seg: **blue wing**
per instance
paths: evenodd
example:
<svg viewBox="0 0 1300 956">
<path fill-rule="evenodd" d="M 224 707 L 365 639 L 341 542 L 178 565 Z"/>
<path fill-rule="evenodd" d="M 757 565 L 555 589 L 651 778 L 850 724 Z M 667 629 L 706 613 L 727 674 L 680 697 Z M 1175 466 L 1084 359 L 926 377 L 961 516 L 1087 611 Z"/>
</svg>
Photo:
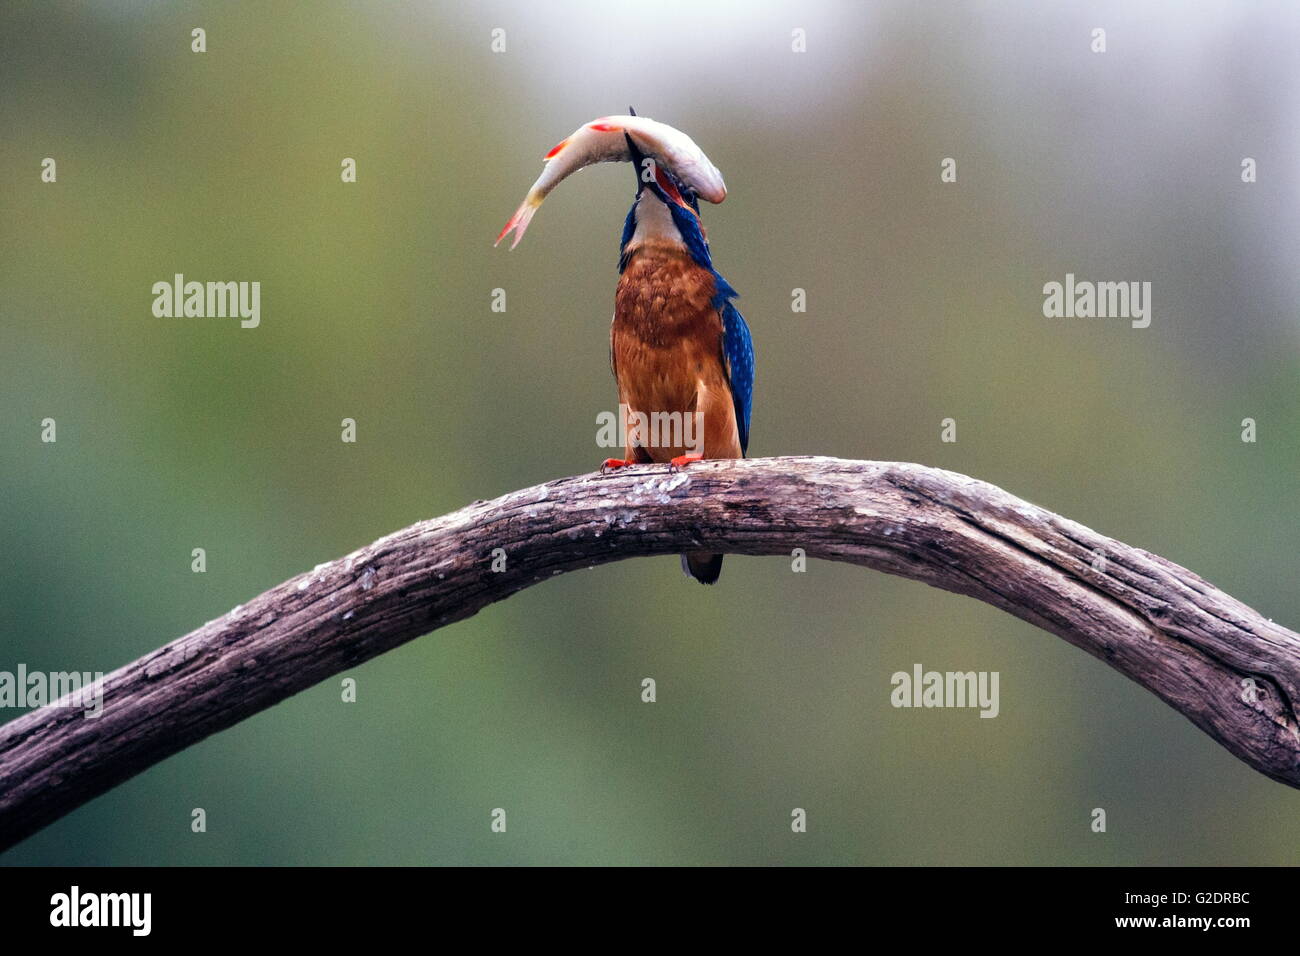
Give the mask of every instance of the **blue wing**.
<svg viewBox="0 0 1300 956">
<path fill-rule="evenodd" d="M 719 306 L 724 328 L 723 345 L 726 364 L 735 410 L 742 453 L 747 452 L 750 423 L 754 376 L 754 353 L 750 331 L 744 319 L 732 303 L 729 297 L 724 297 Z"/>
</svg>

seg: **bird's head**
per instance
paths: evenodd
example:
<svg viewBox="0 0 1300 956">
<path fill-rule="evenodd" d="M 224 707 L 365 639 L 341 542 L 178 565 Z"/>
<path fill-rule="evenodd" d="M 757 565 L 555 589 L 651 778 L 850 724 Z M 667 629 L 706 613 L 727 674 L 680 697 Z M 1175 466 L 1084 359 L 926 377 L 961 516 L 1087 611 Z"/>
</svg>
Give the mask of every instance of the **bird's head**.
<svg viewBox="0 0 1300 956">
<path fill-rule="evenodd" d="M 707 233 L 701 219 L 697 192 L 670 168 L 644 153 L 630 135 L 625 137 L 637 184 L 636 195 L 626 218 L 620 246 L 619 270 L 623 270 L 632 252 L 642 245 L 648 243 L 681 247 L 705 268 L 712 268 L 708 251 Z"/>
</svg>

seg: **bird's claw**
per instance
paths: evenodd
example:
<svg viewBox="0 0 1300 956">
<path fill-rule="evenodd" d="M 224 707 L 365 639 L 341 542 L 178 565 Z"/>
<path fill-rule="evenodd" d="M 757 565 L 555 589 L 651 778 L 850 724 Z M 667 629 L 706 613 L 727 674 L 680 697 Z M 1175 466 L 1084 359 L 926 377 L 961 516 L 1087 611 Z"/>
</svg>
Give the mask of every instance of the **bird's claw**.
<svg viewBox="0 0 1300 956">
<path fill-rule="evenodd" d="M 687 454 L 675 457 L 670 460 L 670 473 L 683 468 L 690 463 L 701 461 L 703 458 L 702 454 Z"/>
<path fill-rule="evenodd" d="M 608 458 L 601 465 L 598 472 L 603 475 L 607 474 L 611 471 L 636 464 L 631 460 Z"/>
</svg>

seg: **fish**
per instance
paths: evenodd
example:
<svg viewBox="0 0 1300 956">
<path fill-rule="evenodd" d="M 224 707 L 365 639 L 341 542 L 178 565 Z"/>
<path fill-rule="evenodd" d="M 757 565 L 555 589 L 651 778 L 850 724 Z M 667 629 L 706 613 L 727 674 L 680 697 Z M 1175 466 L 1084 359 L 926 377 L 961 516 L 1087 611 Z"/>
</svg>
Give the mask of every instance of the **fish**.
<svg viewBox="0 0 1300 956">
<path fill-rule="evenodd" d="M 699 146 L 686 133 L 647 117 L 632 115 L 602 116 L 584 124 L 549 151 L 544 158 L 545 168 L 496 239 L 494 247 L 513 231 L 512 249 L 518 245 L 534 215 L 546 197 L 561 181 L 581 169 L 597 163 L 629 161 L 633 158 L 627 138 L 645 155 L 664 167 L 680 182 L 706 201 L 716 204 L 726 199 L 727 190 L 721 174 Z"/>
</svg>

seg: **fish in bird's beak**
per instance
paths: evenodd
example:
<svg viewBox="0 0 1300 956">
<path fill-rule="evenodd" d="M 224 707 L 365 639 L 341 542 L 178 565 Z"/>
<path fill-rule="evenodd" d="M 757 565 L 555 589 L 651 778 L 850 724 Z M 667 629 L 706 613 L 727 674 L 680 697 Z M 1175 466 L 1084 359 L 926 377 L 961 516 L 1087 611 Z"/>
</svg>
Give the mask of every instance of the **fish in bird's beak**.
<svg viewBox="0 0 1300 956">
<path fill-rule="evenodd" d="M 652 176 L 647 177 L 646 157 L 629 135 L 625 134 L 631 164 L 637 180 L 637 195 L 639 199 L 647 184 L 658 198 L 666 204 L 674 204 L 691 213 L 698 219 L 699 215 L 695 192 L 670 173 L 664 165 L 658 162 L 653 163 Z"/>
<path fill-rule="evenodd" d="M 495 241 L 497 245 L 513 230 L 515 235 L 510 248 L 517 246 L 537 209 L 549 193 L 565 178 L 586 166 L 602 162 L 634 161 L 639 169 L 642 155 L 655 160 L 657 185 L 672 199 L 689 208 L 677 187 L 677 182 L 710 203 L 721 203 L 727 195 L 721 174 L 689 136 L 679 130 L 645 117 L 625 115 L 599 118 L 585 124 L 551 150 L 544 158 L 546 167 Z"/>
</svg>

